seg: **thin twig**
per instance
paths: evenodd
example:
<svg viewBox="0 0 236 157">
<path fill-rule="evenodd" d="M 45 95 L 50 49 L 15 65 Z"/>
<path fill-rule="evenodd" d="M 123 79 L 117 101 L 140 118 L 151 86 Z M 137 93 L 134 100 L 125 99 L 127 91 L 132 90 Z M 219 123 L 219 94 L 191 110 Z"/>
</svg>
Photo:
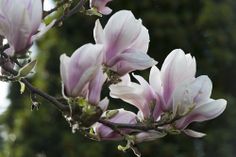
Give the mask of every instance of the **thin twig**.
<svg viewBox="0 0 236 157">
<path fill-rule="evenodd" d="M 69 111 L 69 107 L 65 105 L 60 102 L 54 97 L 36 88 L 27 81 L 27 79 L 23 78 L 22 78 L 19 80 L 25 84 L 25 85 L 31 92 L 36 94 L 47 100 L 53 104 L 54 104 L 55 107 L 62 112 L 67 112 Z M 8 67 L 3 67 L 4 69 L 5 70 L 9 72 L 15 76 L 19 73 L 18 72 L 12 69 L 6 68 Z"/>
<path fill-rule="evenodd" d="M 80 0 L 77 5 L 65 14 L 62 16 L 55 22 L 53 26 L 57 26 L 59 24 L 67 18 L 75 14 L 80 11 L 83 7 L 86 1 L 87 0 Z"/>
<path fill-rule="evenodd" d="M 62 0 L 62 1 L 57 3 L 56 7 L 55 7 L 48 11 L 44 11 L 43 15 L 43 19 L 44 18 L 50 14 L 55 11 L 57 11 L 57 9 L 61 7 L 69 1 L 70 0 Z"/>
</svg>

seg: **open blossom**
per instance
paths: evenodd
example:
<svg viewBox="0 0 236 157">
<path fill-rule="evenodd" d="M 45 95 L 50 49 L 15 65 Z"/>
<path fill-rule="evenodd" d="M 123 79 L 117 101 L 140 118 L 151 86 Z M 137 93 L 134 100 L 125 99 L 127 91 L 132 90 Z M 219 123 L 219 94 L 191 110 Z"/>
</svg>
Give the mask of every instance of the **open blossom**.
<svg viewBox="0 0 236 157">
<path fill-rule="evenodd" d="M 41 23 L 42 17 L 42 1 L 40 0 L 10 0 L 12 1 L 6 0 L 0 0 L 0 34 L 5 37 L 8 41 L 11 49 L 9 49 L 11 55 L 15 52 L 19 53 L 28 47 L 32 44 L 32 37 L 37 31 Z"/>
<path fill-rule="evenodd" d="M 112 8 L 111 10 L 110 8 L 106 6 L 108 2 L 113 1 L 111 0 L 90 0 L 90 8 L 94 8 L 97 9 L 98 12 L 102 14 L 107 15 L 111 13 L 112 12 Z"/>
<path fill-rule="evenodd" d="M 204 76 L 200 76 L 193 80 L 188 82 L 188 81 L 185 82 L 175 89 L 173 96 L 173 114 L 177 116 L 181 116 L 184 115 L 183 117 L 176 121 L 175 126 L 176 128 L 180 130 L 184 130 L 190 123 L 195 122 L 200 122 L 212 119 L 218 116 L 225 110 L 227 102 L 223 99 L 219 99 L 215 100 L 211 98 L 210 98 L 212 90 L 212 83 L 210 79 L 206 76 L 202 75 Z M 195 137 L 200 136 L 198 132 L 192 131 L 187 130 L 186 134 L 190 135 Z"/>
<path fill-rule="evenodd" d="M 134 77 L 138 80 L 139 84 L 130 81 L 129 77 L 127 76 L 122 77 L 122 81 L 115 85 L 110 85 L 110 95 L 114 98 L 119 98 L 137 107 L 139 110 L 138 116 L 141 120 L 146 118 L 151 117 L 156 121 L 160 120 L 160 116 L 166 112 L 171 118 L 180 117 L 170 126 L 166 125 L 166 128 L 173 127 L 186 133 L 187 135 L 195 137 L 202 137 L 204 134 L 186 128 L 191 122 L 200 122 L 212 119 L 218 117 L 225 109 L 227 101 L 223 99 L 215 100 L 211 98 L 212 84 L 211 80 L 205 75 L 195 78 L 196 68 L 196 63 L 194 58 L 189 54 L 186 55 L 182 50 L 177 49 L 171 52 L 165 60 L 160 71 L 155 65 L 151 68 L 149 79 L 149 85 L 142 77 L 134 75 Z M 138 136 L 140 140 L 144 140 L 143 137 L 153 138 L 157 136 L 158 138 L 158 134 L 145 132 Z"/>
<path fill-rule="evenodd" d="M 97 135 L 100 140 L 118 140 L 122 139 L 122 136 L 117 132 L 108 127 L 103 124 L 99 123 L 95 123 L 93 126 L 93 127 L 95 134 L 96 135 Z M 118 123 L 132 124 L 136 124 L 137 123 L 136 118 L 136 114 L 132 113 L 134 112 L 127 111 L 123 109 L 118 109 L 116 114 L 108 118 L 107 120 L 111 122 Z M 121 129 L 123 133 L 128 133 L 131 131 L 128 129 Z M 106 115 L 112 111 L 107 110 L 109 111 L 104 112 L 102 117 L 106 117 Z"/>
<path fill-rule="evenodd" d="M 172 107 L 172 96 L 175 89 L 175 88 L 183 82 L 187 80 L 193 79 L 195 78 L 196 70 L 196 63 L 195 58 L 190 55 L 191 54 L 186 54 L 180 49 L 175 49 L 167 56 L 160 70 L 157 67 L 153 66 L 150 72 L 150 74 L 149 78 L 150 84 L 156 92 L 160 96 L 161 100 L 162 103 L 160 104 L 163 111 L 167 111 L 171 109 Z"/>
<path fill-rule="evenodd" d="M 66 56 L 65 54 L 61 55 L 60 60 L 61 61 L 60 70 L 62 80 L 64 89 L 64 95 L 67 97 L 73 97 L 71 98 L 81 97 L 85 98 L 88 96 L 92 102 L 97 102 L 97 101 L 100 97 L 100 92 L 105 79 L 101 69 L 102 57 L 101 53 L 102 51 L 102 45 L 99 45 L 87 44 L 79 48 L 73 53 L 71 57 Z M 88 94 L 88 89 L 94 89 L 89 93 Z"/>
<path fill-rule="evenodd" d="M 220 115 L 225 109 L 227 103 L 224 99 L 220 99 L 216 100 L 210 98 L 212 89 L 212 83 L 210 79 L 206 76 L 200 76 L 195 79 L 196 67 L 196 63 L 194 58 L 189 54 L 185 55 L 182 50 L 177 49 L 171 52 L 166 58 L 160 71 L 157 67 L 153 66 L 150 73 L 150 84 L 158 95 L 161 100 L 160 102 L 161 108 L 163 112 L 172 112 L 174 117 L 179 116 L 183 117 L 175 122 L 176 129 L 182 130 L 188 135 L 195 137 L 199 137 L 205 134 L 196 132 L 191 130 L 185 129 L 190 123 L 195 122 L 200 122 L 212 119 Z"/>
<path fill-rule="evenodd" d="M 117 73 L 122 76 L 129 72 L 136 70 L 142 70 L 150 67 L 158 63 L 147 55 L 147 51 L 149 46 L 149 36 L 148 31 L 142 24 L 141 20 L 135 18 L 131 11 L 123 10 L 114 14 L 109 20 L 104 29 L 102 27 L 98 19 L 95 24 L 94 33 L 94 37 L 97 44 L 103 44 L 104 46 L 103 52 L 104 56 L 103 63 L 111 70 Z"/>
</svg>

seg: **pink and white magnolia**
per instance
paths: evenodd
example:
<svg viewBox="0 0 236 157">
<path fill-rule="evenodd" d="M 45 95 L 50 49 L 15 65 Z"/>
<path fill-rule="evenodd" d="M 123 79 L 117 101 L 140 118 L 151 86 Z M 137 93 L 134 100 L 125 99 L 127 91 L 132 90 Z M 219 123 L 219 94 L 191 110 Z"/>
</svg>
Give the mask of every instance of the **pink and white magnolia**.
<svg viewBox="0 0 236 157">
<path fill-rule="evenodd" d="M 139 19 L 137 20 L 134 16 L 131 11 L 123 10 L 114 14 L 109 20 L 104 29 L 102 27 L 98 19 L 95 24 L 94 33 L 94 38 L 97 44 L 103 44 L 104 46 L 103 52 L 104 56 L 103 62 L 106 67 L 122 76 L 129 72 L 136 70 L 142 70 L 150 67 L 158 63 L 147 55 L 147 51 L 149 46 L 149 37 L 148 30 L 142 25 L 142 21 Z"/>
<path fill-rule="evenodd" d="M 0 0 L 0 35 L 4 36 L 7 39 L 10 46 L 10 49 L 7 51 L 9 55 L 13 55 L 15 51 L 19 54 L 25 53 L 21 51 L 23 51 L 27 48 L 32 44 L 32 36 L 36 34 L 42 20 L 42 12 L 43 14 L 42 5 L 42 1 L 40 0 Z"/>
<path fill-rule="evenodd" d="M 160 71 L 157 67 L 153 66 L 150 73 L 150 84 L 157 94 L 160 99 L 161 110 L 164 112 L 169 112 L 173 114 L 172 117 L 183 116 L 179 120 L 175 122 L 176 129 L 182 130 L 188 135 L 195 137 L 199 137 L 205 135 L 191 130 L 184 130 L 191 122 L 200 122 L 212 119 L 220 115 L 225 109 L 227 103 L 224 99 L 220 99 L 216 100 L 210 98 L 212 89 L 212 84 L 210 79 L 206 76 L 200 76 L 195 79 L 196 67 L 196 62 L 194 57 L 189 54 L 185 55 L 183 51 L 179 49 L 176 49 L 169 54 L 165 60 L 162 67 Z"/>
<path fill-rule="evenodd" d="M 206 76 L 200 76 L 195 79 L 196 67 L 196 63 L 194 58 L 189 54 L 186 55 L 182 50 L 177 49 L 171 52 L 165 60 L 160 71 L 157 67 L 153 66 L 150 72 L 149 80 L 150 84 L 149 84 L 140 76 L 133 76 L 141 83 L 139 84 L 130 81 L 129 76 L 122 77 L 122 82 L 110 86 L 110 95 L 114 98 L 119 98 L 137 107 L 142 114 L 138 114 L 139 118 L 144 119 L 150 117 L 156 121 L 160 120 L 160 116 L 166 112 L 172 119 L 179 117 L 172 126 L 173 127 L 184 132 L 188 135 L 195 137 L 200 137 L 205 135 L 185 128 L 192 122 L 200 122 L 212 119 L 220 115 L 225 109 L 227 102 L 223 99 L 214 100 L 210 98 L 212 89 L 212 84 L 210 79 Z M 147 133 L 145 134 L 140 134 L 141 138 L 144 135 L 148 137 L 156 136 L 155 133 Z M 167 130 L 170 126 L 166 126 Z"/>
<path fill-rule="evenodd" d="M 103 124 L 99 123 L 95 123 L 93 126 L 94 131 L 96 136 L 101 140 L 121 140 L 123 137 L 117 132 L 108 127 Z M 136 118 L 136 114 L 132 113 L 134 112 L 127 111 L 123 109 L 119 109 L 111 112 L 117 112 L 116 114 L 108 118 L 107 120 L 111 122 L 118 123 L 132 124 L 136 124 L 137 123 Z M 106 118 L 111 111 L 107 110 L 109 111 L 104 112 L 102 116 L 102 117 Z M 130 133 L 131 130 L 129 129 L 121 129 L 122 133 Z"/>
<path fill-rule="evenodd" d="M 106 78 L 103 74 L 101 67 L 102 59 L 102 50 L 103 46 L 101 45 L 100 45 L 87 44 L 79 48 L 73 53 L 71 57 L 66 56 L 65 54 L 61 55 L 60 59 L 61 63 L 60 67 L 60 71 L 64 89 L 63 92 L 66 97 L 77 98 L 77 97 L 81 97 L 86 98 L 87 96 L 91 104 L 97 104 L 100 99 L 100 95 L 102 86 Z"/>
<path fill-rule="evenodd" d="M 150 84 L 159 96 L 161 99 L 161 104 L 160 104 L 163 111 L 167 111 L 171 109 L 172 107 L 172 97 L 173 93 L 177 86 L 187 80 L 193 79 L 195 78 L 196 70 L 196 63 L 195 58 L 190 55 L 191 54 L 186 54 L 180 49 L 175 49 L 167 56 L 160 70 L 156 67 L 154 65 L 151 69 L 149 79 Z"/>
<path fill-rule="evenodd" d="M 225 110 L 227 102 L 223 99 L 219 99 L 215 100 L 211 98 L 210 98 L 212 90 L 212 83 L 210 79 L 206 76 L 202 75 L 204 76 L 200 76 L 193 80 L 185 82 L 176 88 L 173 94 L 173 116 L 184 116 L 175 122 L 175 127 L 180 130 L 182 130 L 188 135 L 195 137 L 200 137 L 204 135 L 205 134 L 200 134 L 197 132 L 189 130 L 185 130 L 185 129 L 190 123 L 195 122 L 200 122 L 216 118 L 218 116 Z"/>
<path fill-rule="evenodd" d="M 110 14 L 112 12 L 112 8 L 111 10 L 110 8 L 106 6 L 108 2 L 113 1 L 111 0 L 90 0 L 90 8 L 94 8 L 100 13 L 106 15 Z"/>
</svg>

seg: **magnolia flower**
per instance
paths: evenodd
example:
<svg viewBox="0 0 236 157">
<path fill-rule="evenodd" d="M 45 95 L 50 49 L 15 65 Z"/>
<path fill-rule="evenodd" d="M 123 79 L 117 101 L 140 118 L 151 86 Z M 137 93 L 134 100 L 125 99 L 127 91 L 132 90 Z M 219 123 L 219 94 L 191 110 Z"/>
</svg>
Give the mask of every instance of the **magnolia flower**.
<svg viewBox="0 0 236 157">
<path fill-rule="evenodd" d="M 188 135 L 195 137 L 200 137 L 205 135 L 191 130 L 185 129 L 190 123 L 195 121 L 200 122 L 212 119 L 220 115 L 224 111 L 226 106 L 226 102 L 224 99 L 214 100 L 210 98 L 212 89 L 212 84 L 210 79 L 206 76 L 202 76 L 195 78 L 196 69 L 196 65 L 195 58 L 188 54 L 186 56 L 182 50 L 177 49 L 171 52 L 166 58 L 160 71 L 157 67 L 153 66 L 151 70 L 149 79 L 151 87 L 154 89 L 160 99 L 161 110 L 164 112 L 169 112 L 173 114 L 171 118 L 178 117 L 183 117 L 174 123 L 177 130 L 181 130 Z"/>
<path fill-rule="evenodd" d="M 196 63 L 195 58 L 190 55 L 191 54 L 186 54 L 180 49 L 175 49 L 167 56 L 162 66 L 161 70 L 154 66 L 151 69 L 149 78 L 150 84 L 156 92 L 160 96 L 161 100 L 161 107 L 163 111 L 167 111 L 171 109 L 172 107 L 172 96 L 173 92 L 176 88 L 178 85 L 187 80 L 195 78 L 196 68 Z"/>
<path fill-rule="evenodd" d="M 128 74 L 120 78 L 122 81 L 120 83 L 113 85 L 110 86 L 110 96 L 114 98 L 119 98 L 126 102 L 131 104 L 138 108 L 139 110 L 138 114 L 138 118 L 142 121 L 150 119 L 155 120 L 159 117 L 158 113 L 151 112 L 157 107 L 158 107 L 157 102 L 158 104 L 158 98 L 156 94 L 152 88 L 142 77 L 137 75 L 132 75 L 138 80 L 139 84 L 137 83 L 131 82 Z"/>
<path fill-rule="evenodd" d="M 36 34 L 40 26 L 42 19 L 42 12 L 43 14 L 42 5 L 42 1 L 40 0 L 0 0 L 0 35 L 4 36 L 8 41 L 10 47 L 6 52 L 10 55 L 14 55 L 15 52 L 19 55 L 20 55 L 24 54 L 26 49 L 30 47 L 33 41 L 38 37 L 34 35 Z M 46 32 L 52 25 L 51 23 L 50 27 L 46 27 L 42 31 L 42 32 Z"/>
<path fill-rule="evenodd" d="M 182 84 L 178 87 L 176 89 L 174 92 L 173 97 L 173 116 L 183 116 L 183 117 L 175 122 L 175 127 L 180 130 L 184 130 L 185 133 L 189 135 L 195 137 L 200 137 L 204 135 L 205 134 L 200 134 L 197 132 L 189 130 L 185 130 L 185 129 L 190 123 L 195 122 L 200 122 L 212 119 L 217 117 L 218 116 L 225 110 L 227 102 L 223 99 L 219 99 L 215 100 L 210 98 L 212 90 L 212 83 L 210 79 L 206 76 L 200 76 L 195 79 L 190 81 L 187 81 Z"/>
<path fill-rule="evenodd" d="M 175 118 L 179 118 L 171 125 L 167 125 L 161 129 L 176 129 L 182 131 L 190 136 L 197 137 L 202 137 L 204 134 L 186 128 L 191 122 L 201 122 L 215 118 L 221 114 L 225 109 L 226 105 L 226 101 L 222 99 L 215 100 L 210 98 L 212 89 L 212 84 L 210 79 L 206 76 L 200 76 L 195 79 L 196 65 L 195 59 L 189 54 L 185 55 L 182 50 L 174 50 L 166 58 L 160 71 L 157 67 L 153 66 L 150 72 L 149 81 L 150 85 L 140 76 L 134 76 L 140 84 L 130 82 L 129 76 L 122 77 L 122 82 L 115 85 L 110 85 L 110 95 L 114 98 L 119 98 L 137 107 L 139 110 L 138 116 L 141 120 L 150 117 L 155 121 L 164 120 L 160 118 L 162 114 L 170 117 L 166 119 Z M 146 132 L 138 136 L 141 141 L 143 136 L 151 139 L 155 134 Z"/>
<path fill-rule="evenodd" d="M 135 18 L 131 11 L 124 10 L 116 13 L 110 18 L 104 29 L 102 27 L 98 19 L 95 24 L 94 33 L 94 38 L 97 44 L 104 44 L 104 51 L 103 49 L 104 57 L 103 62 L 106 67 L 122 76 L 129 72 L 136 70 L 142 70 L 150 67 L 153 65 L 157 64 L 157 62 L 148 56 L 147 52 L 149 44 L 149 37 L 148 30 L 142 25 L 142 21 Z"/>
<path fill-rule="evenodd" d="M 136 118 L 136 114 L 132 113 L 134 112 L 127 111 L 123 109 L 117 109 L 119 110 L 114 110 L 103 112 L 105 113 L 101 116 L 104 118 L 106 117 L 108 118 L 107 120 L 111 122 L 118 123 L 132 124 L 136 124 L 137 123 Z M 117 132 L 108 127 L 103 124 L 99 123 L 95 123 L 93 126 L 93 127 L 96 137 L 97 135 L 100 140 L 121 140 L 122 138 L 122 136 Z M 122 129 L 120 130 L 124 133 L 128 133 L 131 131 L 128 129 Z M 109 118 L 109 114 L 115 112 L 113 116 L 112 114 Z"/>
<path fill-rule="evenodd" d="M 94 8 L 97 9 L 98 12 L 102 14 L 107 15 L 111 13 L 113 11 L 108 7 L 106 7 L 106 4 L 111 1 L 113 0 L 90 0 L 90 8 Z"/>
<path fill-rule="evenodd" d="M 102 54 L 101 56 L 102 49 L 102 45 L 99 45 L 87 44 L 79 48 L 73 53 L 71 57 L 66 56 L 65 54 L 61 55 L 60 60 L 61 62 L 60 67 L 60 71 L 63 84 L 63 89 L 64 87 L 63 94 L 67 97 L 73 97 L 71 98 L 81 97 L 86 98 L 88 93 L 88 89 L 93 89 L 91 93 L 89 93 L 89 97 L 92 102 L 97 102 L 97 101 L 100 96 L 100 91 L 103 83 L 105 79 L 104 79 L 102 74 L 101 73 Z"/>
</svg>

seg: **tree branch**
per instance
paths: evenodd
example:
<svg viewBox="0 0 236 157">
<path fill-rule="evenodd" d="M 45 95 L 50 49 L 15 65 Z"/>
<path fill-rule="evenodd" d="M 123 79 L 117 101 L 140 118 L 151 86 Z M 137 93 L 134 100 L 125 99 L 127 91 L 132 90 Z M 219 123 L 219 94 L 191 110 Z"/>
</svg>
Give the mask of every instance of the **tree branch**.
<svg viewBox="0 0 236 157">
<path fill-rule="evenodd" d="M 62 112 L 68 112 L 70 111 L 68 106 L 65 105 L 60 102 L 54 97 L 36 88 L 27 81 L 27 79 L 23 78 L 22 78 L 19 80 L 25 84 L 25 85 L 31 92 L 36 94 L 47 100 L 53 104 L 56 108 Z M 12 69 L 6 68 L 8 67 L 1 67 L 5 70 L 15 76 L 19 73 L 18 72 Z"/>
<path fill-rule="evenodd" d="M 59 8 L 61 7 L 68 2 L 70 1 L 68 0 L 62 0 L 62 1 L 57 3 L 56 7 L 55 7 L 48 11 L 44 11 L 43 15 L 43 19 L 44 18 L 50 14 L 55 11 Z"/>
<path fill-rule="evenodd" d="M 65 14 L 58 19 L 54 24 L 53 26 L 55 26 L 59 24 L 67 18 L 75 14 L 82 9 L 86 1 L 87 0 L 80 0 L 77 5 Z"/>
</svg>

